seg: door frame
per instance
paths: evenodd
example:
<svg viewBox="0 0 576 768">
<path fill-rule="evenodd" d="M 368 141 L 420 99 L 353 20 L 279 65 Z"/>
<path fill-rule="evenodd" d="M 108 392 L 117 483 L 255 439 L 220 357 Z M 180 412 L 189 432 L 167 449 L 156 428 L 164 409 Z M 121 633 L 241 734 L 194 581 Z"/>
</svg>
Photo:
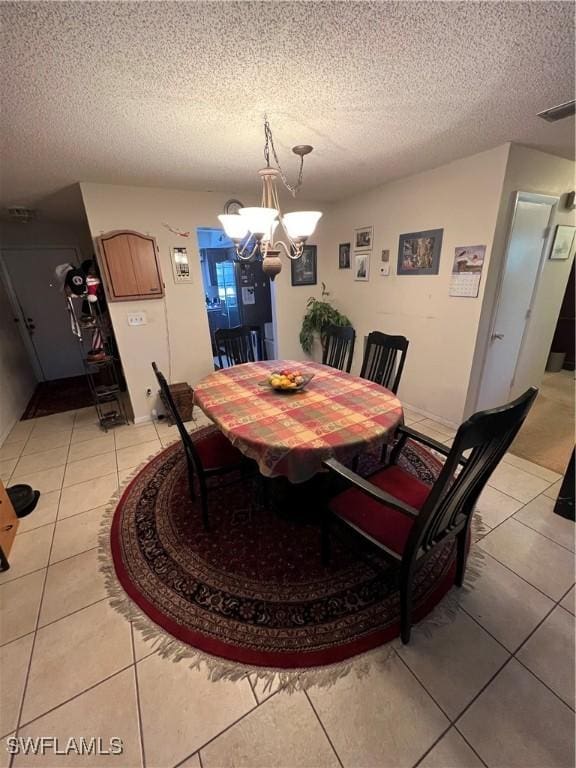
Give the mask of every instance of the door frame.
<svg viewBox="0 0 576 768">
<path fill-rule="evenodd" d="M 518 202 L 529 202 L 547 204 L 552 204 L 543 242 L 537 271 L 523 328 L 521 340 L 518 348 L 513 372 L 509 387 L 509 395 L 513 387 L 518 367 L 518 363 L 531 322 L 532 311 L 546 261 L 546 255 L 550 246 L 553 232 L 552 222 L 556 213 L 560 198 L 559 196 L 540 193 L 517 191 L 514 193 L 512 214 L 508 228 L 506 239 L 504 254 L 498 277 L 498 281 L 488 329 L 482 365 L 479 377 L 480 384 L 476 393 L 475 404 L 476 410 L 482 389 L 483 379 L 486 369 L 492 336 L 494 334 L 501 298 L 503 285 L 514 228 L 517 216 Z"/>
<path fill-rule="evenodd" d="M 80 256 L 78 247 L 70 245 L 55 245 L 45 246 L 41 245 L 27 246 L 0 247 L 0 279 L 3 279 L 10 304 L 14 315 L 18 322 L 16 323 L 35 376 L 38 382 L 46 381 L 36 349 L 29 334 L 26 329 L 26 320 L 10 275 L 4 255 L 5 251 L 69 250 L 74 252 L 75 264 L 80 265 Z"/>
</svg>

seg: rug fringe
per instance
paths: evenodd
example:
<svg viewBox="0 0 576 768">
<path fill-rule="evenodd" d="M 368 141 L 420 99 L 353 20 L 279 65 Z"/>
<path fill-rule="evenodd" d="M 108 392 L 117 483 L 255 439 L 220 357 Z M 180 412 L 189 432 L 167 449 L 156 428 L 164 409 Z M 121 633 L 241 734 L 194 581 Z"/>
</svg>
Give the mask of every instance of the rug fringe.
<svg viewBox="0 0 576 768">
<path fill-rule="evenodd" d="M 290 693 L 315 687 L 329 687 L 353 671 L 359 677 L 366 676 L 373 667 L 387 664 L 395 654 L 396 640 L 335 664 L 294 670 L 248 665 L 214 656 L 191 646 L 171 636 L 148 617 L 127 595 L 116 576 L 110 545 L 110 528 L 117 505 L 127 487 L 151 460 L 169 447 L 168 446 L 151 455 L 129 474 L 111 498 L 103 514 L 99 534 L 99 568 L 104 578 L 110 606 L 130 622 L 148 644 L 152 652 L 176 663 L 185 662 L 192 669 L 204 669 L 209 680 L 216 682 L 222 680 L 237 681 L 247 678 L 264 683 L 263 690 L 269 693 L 279 687 Z M 479 513 L 475 513 L 472 522 L 473 534 L 467 565 L 464 585 L 460 588 L 453 587 L 429 615 L 412 629 L 429 637 L 435 630 L 455 620 L 463 595 L 472 588 L 479 577 L 485 558 L 481 550 L 473 543 L 487 531 Z"/>
</svg>

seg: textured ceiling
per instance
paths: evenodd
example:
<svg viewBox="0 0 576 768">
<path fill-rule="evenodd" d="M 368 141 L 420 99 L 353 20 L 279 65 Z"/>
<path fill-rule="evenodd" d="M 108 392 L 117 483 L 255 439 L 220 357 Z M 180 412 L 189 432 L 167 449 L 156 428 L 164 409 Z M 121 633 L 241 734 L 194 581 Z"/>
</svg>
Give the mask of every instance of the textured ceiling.
<svg viewBox="0 0 576 768">
<path fill-rule="evenodd" d="M 239 192 L 258 187 L 255 171 L 262 165 L 262 115 L 269 114 L 280 154 L 293 178 L 297 160 L 288 150 L 296 143 L 312 143 L 316 151 L 306 160 L 303 195 L 308 199 L 331 200 L 512 140 L 565 156 L 573 155 L 574 119 L 550 125 L 535 116 L 538 111 L 574 97 L 574 8 L 571 2 L 296 2 L 160 2 L 156 3 L 4 2 L 0 8 L 3 23 L 2 204 L 33 203 L 78 180 Z"/>
</svg>

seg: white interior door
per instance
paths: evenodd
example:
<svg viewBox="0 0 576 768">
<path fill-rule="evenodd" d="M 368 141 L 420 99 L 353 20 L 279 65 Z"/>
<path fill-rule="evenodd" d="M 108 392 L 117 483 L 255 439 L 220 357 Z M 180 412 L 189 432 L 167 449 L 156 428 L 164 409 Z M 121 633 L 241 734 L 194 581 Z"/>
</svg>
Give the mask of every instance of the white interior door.
<svg viewBox="0 0 576 768">
<path fill-rule="evenodd" d="M 519 355 L 537 285 L 549 231 L 548 226 L 558 199 L 552 197 L 523 193 L 518 193 L 508 244 L 499 295 L 481 381 L 477 409 L 494 408 L 509 401 Z"/>
<path fill-rule="evenodd" d="M 27 347 L 31 353 L 31 360 L 41 381 L 81 375 L 84 373 L 78 342 L 72 333 L 64 295 L 60 291 L 54 277 L 54 270 L 57 265 L 64 263 L 78 264 L 76 249 L 71 248 L 3 249 L 2 257 L 9 279 L 18 314 L 17 315 L 24 336 L 28 338 Z"/>
</svg>

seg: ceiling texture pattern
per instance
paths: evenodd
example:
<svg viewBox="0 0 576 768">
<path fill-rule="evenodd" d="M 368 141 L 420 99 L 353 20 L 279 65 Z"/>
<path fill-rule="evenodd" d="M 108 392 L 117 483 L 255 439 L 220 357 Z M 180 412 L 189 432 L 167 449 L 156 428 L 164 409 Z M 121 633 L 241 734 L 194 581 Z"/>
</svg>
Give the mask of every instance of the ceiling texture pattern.
<svg viewBox="0 0 576 768">
<path fill-rule="evenodd" d="M 574 97 L 574 10 L 571 2 L 121 2 L 4 2 L 0 8 L 2 23 L 2 205 L 31 204 L 76 181 L 90 181 L 236 192 L 260 189 L 256 172 L 263 164 L 263 114 L 268 113 L 281 158 L 293 179 L 298 160 L 289 151 L 293 144 L 311 143 L 316 151 L 306 159 L 303 195 L 308 199 L 333 200 L 512 140 L 567 157 L 574 155 L 574 119 L 549 124 L 536 117 L 537 112 Z"/>
</svg>

